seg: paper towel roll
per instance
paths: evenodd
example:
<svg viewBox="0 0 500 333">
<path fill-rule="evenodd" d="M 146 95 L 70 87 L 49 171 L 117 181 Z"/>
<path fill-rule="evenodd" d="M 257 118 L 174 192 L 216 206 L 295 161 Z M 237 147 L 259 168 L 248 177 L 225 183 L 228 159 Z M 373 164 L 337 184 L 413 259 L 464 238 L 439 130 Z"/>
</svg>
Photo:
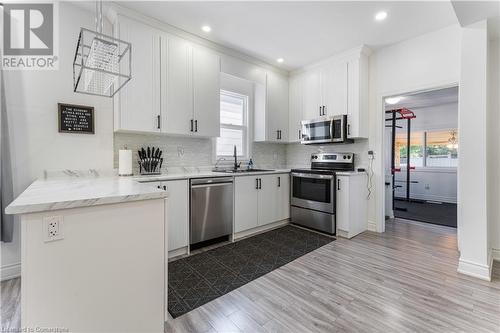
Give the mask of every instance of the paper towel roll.
<svg viewBox="0 0 500 333">
<path fill-rule="evenodd" d="M 132 168 L 132 150 L 122 149 L 124 150 L 119 150 L 119 175 L 122 176 L 129 176 L 133 175 Z"/>
</svg>

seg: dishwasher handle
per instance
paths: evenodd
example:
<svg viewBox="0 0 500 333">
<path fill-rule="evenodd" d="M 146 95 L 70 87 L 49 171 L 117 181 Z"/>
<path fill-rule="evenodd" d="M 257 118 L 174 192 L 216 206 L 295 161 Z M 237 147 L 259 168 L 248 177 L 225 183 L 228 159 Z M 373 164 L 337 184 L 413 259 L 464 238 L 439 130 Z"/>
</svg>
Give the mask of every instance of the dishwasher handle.
<svg viewBox="0 0 500 333">
<path fill-rule="evenodd" d="M 233 182 L 233 178 L 231 177 L 218 177 L 214 178 L 208 178 L 192 179 L 191 182 L 192 187 L 195 186 L 201 185 L 220 184 L 232 184 Z"/>
<path fill-rule="evenodd" d="M 222 183 L 204 184 L 192 185 L 191 187 L 192 189 L 201 188 L 217 187 L 228 186 L 232 186 L 232 183 L 224 182 L 226 183 Z"/>
</svg>

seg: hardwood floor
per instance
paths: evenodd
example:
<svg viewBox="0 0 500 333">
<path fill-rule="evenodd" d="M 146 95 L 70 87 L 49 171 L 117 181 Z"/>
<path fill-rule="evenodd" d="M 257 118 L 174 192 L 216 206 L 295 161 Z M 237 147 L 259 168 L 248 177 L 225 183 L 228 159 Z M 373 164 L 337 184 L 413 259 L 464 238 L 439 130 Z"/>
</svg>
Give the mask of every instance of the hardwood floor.
<svg viewBox="0 0 500 333">
<path fill-rule="evenodd" d="M 178 318 L 169 320 L 166 325 L 166 332 L 393 332 L 500 332 L 500 268 L 494 268 L 494 281 L 488 282 L 461 275 L 456 272 L 458 259 L 456 247 L 456 229 L 408 221 L 388 221 L 385 234 L 366 232 L 350 240 L 339 239 Z M 2 327 L 19 327 L 19 279 L 2 282 Z"/>
</svg>

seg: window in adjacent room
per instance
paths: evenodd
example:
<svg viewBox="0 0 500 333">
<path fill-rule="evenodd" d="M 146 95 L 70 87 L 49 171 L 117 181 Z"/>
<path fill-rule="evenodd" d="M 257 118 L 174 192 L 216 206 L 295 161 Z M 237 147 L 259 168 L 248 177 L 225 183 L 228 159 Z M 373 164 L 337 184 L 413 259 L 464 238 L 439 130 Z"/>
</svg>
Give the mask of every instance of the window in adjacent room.
<svg viewBox="0 0 500 333">
<path fill-rule="evenodd" d="M 433 168 L 440 167 L 456 168 L 458 165 L 458 133 L 456 129 L 439 130 L 411 132 L 410 139 L 410 162 L 411 166 L 420 167 L 429 167 Z M 407 163 L 407 152 L 406 145 L 407 135 L 405 131 L 396 133 L 396 167 L 406 167 Z"/>
<path fill-rule="evenodd" d="M 216 149 L 217 157 L 229 157 L 233 156 L 234 146 L 237 146 L 238 157 L 242 159 L 248 159 L 248 96 L 225 90 L 221 90 L 220 97 L 220 137 L 217 138 Z"/>
<path fill-rule="evenodd" d="M 426 133 L 426 167 L 458 167 L 458 135 L 456 130 L 450 130 L 448 131 L 430 131 Z"/>
<path fill-rule="evenodd" d="M 424 166 L 423 158 L 424 154 L 424 132 L 411 132 L 410 139 L 410 162 L 411 166 L 420 167 Z M 406 131 L 403 132 L 398 132 L 396 135 L 396 153 L 400 157 L 396 156 L 396 161 L 400 160 L 399 166 L 395 167 L 404 166 L 404 168 L 407 164 L 407 135 Z"/>
</svg>

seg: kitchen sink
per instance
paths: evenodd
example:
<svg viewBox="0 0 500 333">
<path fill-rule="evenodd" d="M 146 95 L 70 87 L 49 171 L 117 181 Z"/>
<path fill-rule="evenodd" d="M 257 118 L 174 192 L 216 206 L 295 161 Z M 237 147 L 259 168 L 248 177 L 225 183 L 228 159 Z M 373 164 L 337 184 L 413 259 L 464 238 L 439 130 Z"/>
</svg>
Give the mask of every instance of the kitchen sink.
<svg viewBox="0 0 500 333">
<path fill-rule="evenodd" d="M 237 173 L 256 172 L 263 172 L 270 171 L 274 171 L 276 170 L 268 169 L 253 169 L 247 170 L 249 169 L 214 169 L 211 171 L 215 172 L 228 173 Z"/>
</svg>

